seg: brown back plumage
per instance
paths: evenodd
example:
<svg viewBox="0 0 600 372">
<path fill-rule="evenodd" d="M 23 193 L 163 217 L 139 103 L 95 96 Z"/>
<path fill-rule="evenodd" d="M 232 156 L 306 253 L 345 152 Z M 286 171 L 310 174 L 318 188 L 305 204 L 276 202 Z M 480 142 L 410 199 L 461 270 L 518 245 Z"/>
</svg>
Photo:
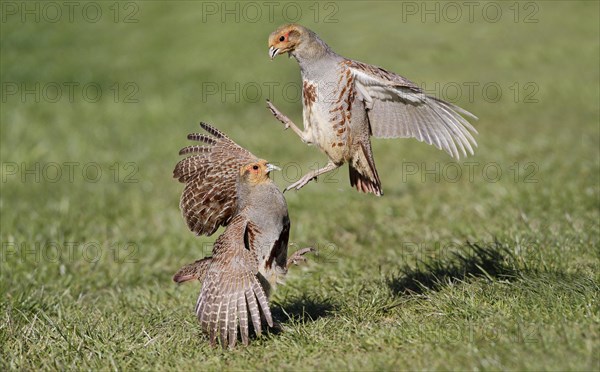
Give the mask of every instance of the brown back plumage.
<svg viewBox="0 0 600 372">
<path fill-rule="evenodd" d="M 190 230 L 199 235 L 212 235 L 221 226 L 226 226 L 231 219 L 236 209 L 237 199 L 236 192 L 236 185 L 240 167 L 250 162 L 257 161 L 257 157 L 228 138 L 225 134 L 208 124 L 201 122 L 200 126 L 211 135 L 197 133 L 189 134 L 188 139 L 204 143 L 204 145 L 196 145 L 185 147 L 180 151 L 180 155 L 195 154 L 180 161 L 176 166 L 173 173 L 173 177 L 186 184 L 180 200 L 180 208 Z"/>
</svg>

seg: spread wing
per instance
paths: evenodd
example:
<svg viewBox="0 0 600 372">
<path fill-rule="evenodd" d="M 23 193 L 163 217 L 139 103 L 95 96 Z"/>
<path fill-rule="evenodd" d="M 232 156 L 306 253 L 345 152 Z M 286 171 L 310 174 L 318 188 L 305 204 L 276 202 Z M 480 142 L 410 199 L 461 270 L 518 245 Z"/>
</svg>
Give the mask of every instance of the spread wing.
<svg viewBox="0 0 600 372">
<path fill-rule="evenodd" d="M 249 337 L 249 316 L 257 335 L 261 335 L 261 317 L 265 319 L 268 325 L 272 327 L 273 323 L 266 294 L 258 279 L 258 263 L 255 243 L 256 227 L 242 215 L 236 215 L 226 230 L 215 242 L 211 264 L 206 274 L 196 307 L 196 314 L 204 331 L 208 333 L 211 345 L 215 346 L 218 337 L 222 346 L 234 347 L 237 340 L 238 323 L 243 344 L 247 346 Z"/>
<path fill-rule="evenodd" d="M 443 150 L 458 159 L 461 151 L 466 157 L 467 153 L 473 154 L 473 147 L 477 146 L 475 139 L 471 133 L 477 133 L 476 129 L 464 118 L 477 119 L 473 114 L 455 105 L 425 94 L 417 85 L 398 75 L 378 67 L 347 59 L 345 63 L 351 71 L 355 79 L 355 86 L 358 92 L 363 98 L 367 106 L 372 135 L 381 138 L 412 137 Z"/>
<path fill-rule="evenodd" d="M 204 234 L 208 236 L 214 233 L 220 225 L 227 226 L 235 211 L 237 202 L 236 186 L 239 169 L 244 165 L 259 159 L 251 153 L 238 145 L 217 129 L 205 123 L 200 123 L 201 127 L 210 135 L 196 133 L 188 135 L 188 139 L 201 142 L 204 144 L 185 147 L 180 151 L 179 155 L 194 154 L 180 161 L 174 169 L 173 176 L 181 182 L 186 184 L 180 201 L 180 208 L 190 230 L 199 235 Z"/>
</svg>

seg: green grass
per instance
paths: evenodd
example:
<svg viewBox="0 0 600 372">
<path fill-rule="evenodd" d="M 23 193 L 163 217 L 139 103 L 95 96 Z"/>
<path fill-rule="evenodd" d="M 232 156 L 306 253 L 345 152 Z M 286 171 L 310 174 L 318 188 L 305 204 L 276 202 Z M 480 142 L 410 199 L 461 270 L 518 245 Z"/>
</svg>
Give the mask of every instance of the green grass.
<svg viewBox="0 0 600 372">
<path fill-rule="evenodd" d="M 374 140 L 374 152 L 386 195 L 381 198 L 360 194 L 349 187 L 346 168 L 327 183 L 319 182 L 286 194 L 292 219 L 291 250 L 312 244 L 319 249 L 308 265 L 294 269 L 272 298 L 273 310 L 284 329 L 253 340 L 249 347 L 228 351 L 210 348 L 193 314 L 199 284 L 175 285 L 170 277 L 180 266 L 207 254 L 215 237 L 199 238 L 188 232 L 177 206 L 182 186 L 170 177 L 179 149 L 188 144 L 185 137 L 202 120 L 214 124 L 256 154 L 285 166 L 288 171 L 326 161 L 324 156 L 282 129 L 265 108 L 264 98 L 270 98 L 297 123 L 301 120 L 301 103 L 283 99 L 282 84 L 300 82 L 296 61 L 280 57 L 271 63 L 267 56 L 267 35 L 283 22 L 280 4 L 271 23 L 264 8 L 259 22 L 223 22 L 215 15 L 202 22 L 202 3 L 139 2 L 138 23 L 113 23 L 110 3 L 100 3 L 104 16 L 97 24 L 84 21 L 77 7 L 75 21 L 39 22 L 10 16 L 1 25 L 1 79 L 4 88 L 18 84 L 79 82 L 72 104 L 66 96 L 56 103 L 2 93 L 0 154 L 2 159 L 0 289 L 0 369 L 314 370 L 396 370 L 400 369 L 483 370 L 598 370 L 600 338 L 599 285 L 599 27 L 597 2 L 537 2 L 536 23 L 521 22 L 532 9 L 522 5 L 518 23 L 506 2 L 500 22 L 487 22 L 476 7 L 474 22 L 420 22 L 417 15 L 403 22 L 400 3 L 338 3 L 337 23 L 324 23 L 325 4 L 315 24 L 312 3 L 301 3 L 302 23 L 316 30 L 338 53 L 389 68 L 419 83 L 463 86 L 463 96 L 455 102 L 478 115 L 479 145 L 476 155 L 458 163 L 464 174 L 454 183 L 453 161 L 442 152 L 413 140 Z M 226 84 L 230 90 L 236 82 L 250 90 L 249 82 L 265 87 L 258 103 L 246 97 L 203 96 L 202 83 Z M 103 94 L 97 102 L 86 102 L 79 89 L 90 82 L 100 85 Z M 486 83 L 497 83 L 503 94 L 495 103 L 480 90 Z M 123 103 L 128 81 L 138 88 L 134 103 Z M 502 177 L 493 183 L 481 173 L 484 167 L 495 177 L 491 166 L 502 169 Z M 66 161 L 79 163 L 72 182 L 66 173 Z M 464 82 L 478 82 L 473 99 L 469 99 Z M 40 179 L 24 174 L 23 164 L 31 170 L 38 164 Z M 59 182 L 52 182 L 56 163 L 64 170 Z M 111 86 L 118 82 L 121 94 L 115 103 Z M 270 96 L 264 83 L 281 83 Z M 475 162 L 473 181 L 468 178 L 468 162 Z M 282 187 L 287 184 L 280 173 L 275 180 Z M 88 180 L 101 168 L 98 183 Z M 426 168 L 442 175 L 438 183 Z M 87 179 L 80 174 L 86 164 L 90 173 Z M 109 167 L 118 162 L 119 175 Z M 124 182 L 133 169 L 133 182 Z M 520 83 L 516 100 L 514 83 Z"/>
</svg>

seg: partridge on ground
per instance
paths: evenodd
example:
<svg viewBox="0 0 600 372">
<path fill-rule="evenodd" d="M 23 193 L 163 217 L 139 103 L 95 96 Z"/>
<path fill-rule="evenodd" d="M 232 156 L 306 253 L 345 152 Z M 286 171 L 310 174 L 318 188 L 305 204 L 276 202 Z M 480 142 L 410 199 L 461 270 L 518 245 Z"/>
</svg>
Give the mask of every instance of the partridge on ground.
<svg viewBox="0 0 600 372">
<path fill-rule="evenodd" d="M 203 283 L 196 307 L 196 314 L 204 331 L 208 332 L 211 345 L 215 345 L 218 338 L 223 346 L 234 347 L 237 341 L 238 322 L 243 345 L 247 345 L 249 338 L 249 316 L 257 335 L 261 334 L 262 319 L 272 328 L 273 322 L 268 300 L 269 293 L 287 272 L 288 266 L 304 260 L 303 255 L 312 250 L 308 248 L 300 250 L 287 260 L 287 253 L 290 224 L 286 202 L 282 193 L 269 177 L 269 173 L 277 167 L 257 157 L 228 138 L 225 134 L 205 123 L 200 126 L 211 135 L 197 133 L 188 135 L 188 139 L 204 143 L 183 148 L 179 154 L 194 154 L 182 160 L 176 165 L 173 176 L 186 185 L 181 198 L 180 207 L 189 228 L 198 235 L 211 235 L 221 226 L 226 226 L 226 230 L 218 238 L 214 244 L 211 257 L 204 258 L 181 268 L 172 279 L 179 283 L 195 279 Z"/>
<path fill-rule="evenodd" d="M 285 124 L 285 128 L 291 128 L 305 143 L 317 145 L 329 158 L 328 164 L 323 168 L 310 172 L 285 189 L 299 189 L 318 176 L 337 168 L 345 163 L 349 164 L 350 183 L 360 191 L 377 195 L 383 194 L 380 180 L 371 150 L 370 137 L 386 138 L 413 137 L 444 150 L 458 159 L 461 152 L 466 156 L 468 152 L 472 154 L 476 142 L 471 133 L 478 133 L 465 118 L 477 119 L 474 115 L 455 105 L 425 94 L 420 87 L 403 77 L 375 66 L 345 58 L 337 54 L 314 32 L 298 24 L 288 24 L 280 27 L 269 36 L 269 55 L 271 59 L 280 54 L 287 53 L 296 59 L 300 67 L 302 77 L 303 117 L 304 130 L 300 130 L 292 121 L 268 102 L 269 107 L 275 117 Z"/>
</svg>

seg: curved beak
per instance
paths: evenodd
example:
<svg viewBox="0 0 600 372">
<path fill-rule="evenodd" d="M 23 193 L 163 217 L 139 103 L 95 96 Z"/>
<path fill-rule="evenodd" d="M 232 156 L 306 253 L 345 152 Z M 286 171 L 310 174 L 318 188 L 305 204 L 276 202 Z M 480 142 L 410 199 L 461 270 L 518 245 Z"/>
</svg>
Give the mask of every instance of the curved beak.
<svg viewBox="0 0 600 372">
<path fill-rule="evenodd" d="M 268 53 L 271 60 L 273 60 L 276 55 L 278 54 L 279 50 L 280 49 L 273 47 L 275 46 L 271 46 L 269 49 Z"/>
<path fill-rule="evenodd" d="M 272 172 L 270 171 L 276 170 L 281 171 L 281 167 L 280 169 L 279 167 L 269 163 L 267 165 L 267 173 Z"/>
</svg>

